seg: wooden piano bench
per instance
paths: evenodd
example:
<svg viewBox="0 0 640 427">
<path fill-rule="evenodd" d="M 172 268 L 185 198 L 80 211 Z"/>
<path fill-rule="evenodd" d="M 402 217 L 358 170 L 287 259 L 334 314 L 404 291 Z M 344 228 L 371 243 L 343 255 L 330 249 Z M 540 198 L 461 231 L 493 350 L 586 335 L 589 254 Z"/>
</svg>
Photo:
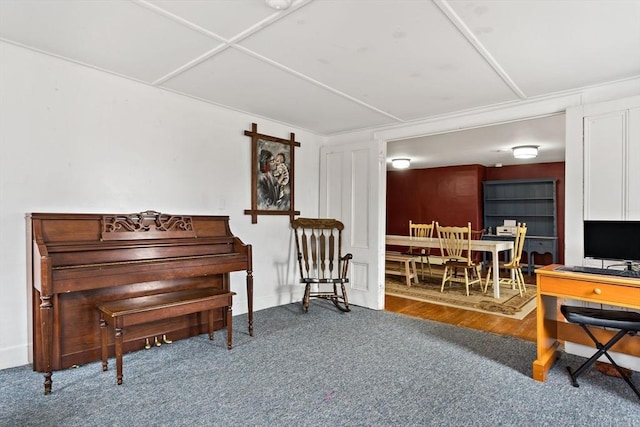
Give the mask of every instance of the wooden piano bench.
<svg viewBox="0 0 640 427">
<path fill-rule="evenodd" d="M 210 288 L 201 288 L 170 292 L 147 296 L 136 297 L 113 301 L 97 306 L 100 313 L 101 343 L 102 367 L 103 371 L 108 371 L 108 325 L 112 325 L 115 332 L 115 351 L 117 374 L 117 384 L 121 385 L 123 381 L 122 367 L 123 345 L 123 332 L 124 328 L 154 321 L 172 318 L 200 312 L 208 312 L 208 325 L 209 339 L 213 341 L 214 329 L 214 309 L 225 308 L 227 329 L 227 348 L 232 349 L 232 300 L 234 292 Z"/>
</svg>

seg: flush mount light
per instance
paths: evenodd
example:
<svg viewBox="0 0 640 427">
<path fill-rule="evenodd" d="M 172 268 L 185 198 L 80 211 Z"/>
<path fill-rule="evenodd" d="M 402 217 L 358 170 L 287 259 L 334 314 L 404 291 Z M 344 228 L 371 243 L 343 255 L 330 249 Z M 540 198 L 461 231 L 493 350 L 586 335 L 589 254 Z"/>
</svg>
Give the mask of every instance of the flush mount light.
<svg viewBox="0 0 640 427">
<path fill-rule="evenodd" d="M 528 159 L 535 158 L 538 153 L 538 146 L 528 145 L 526 146 L 518 146 L 512 148 L 514 158 L 521 159 Z"/>
<path fill-rule="evenodd" d="M 292 0 L 265 0 L 267 5 L 272 8 L 278 10 L 283 10 L 288 8 L 291 6 Z"/>
<path fill-rule="evenodd" d="M 392 159 L 392 166 L 396 169 L 404 169 L 409 168 L 410 164 L 410 159 L 406 158 L 394 158 L 396 159 Z"/>
</svg>

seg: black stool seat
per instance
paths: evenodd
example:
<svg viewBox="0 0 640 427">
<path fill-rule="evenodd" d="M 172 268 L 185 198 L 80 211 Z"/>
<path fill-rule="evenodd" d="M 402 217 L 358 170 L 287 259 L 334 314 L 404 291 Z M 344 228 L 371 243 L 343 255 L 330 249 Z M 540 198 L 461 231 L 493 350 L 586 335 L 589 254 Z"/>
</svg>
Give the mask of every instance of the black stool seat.
<svg viewBox="0 0 640 427">
<path fill-rule="evenodd" d="M 580 325 L 594 342 L 598 351 L 574 372 L 568 366 L 567 369 L 570 375 L 573 387 L 578 387 L 577 378 L 599 358 L 603 355 L 607 357 L 611 363 L 639 398 L 640 398 L 640 392 L 611 357 L 607 351 L 612 347 L 627 334 L 634 336 L 640 331 L 640 313 L 636 312 L 615 310 L 610 310 L 582 307 L 577 307 L 562 305 L 561 311 L 567 321 Z M 605 345 L 600 342 L 587 327 L 587 325 L 620 329 Z"/>
<path fill-rule="evenodd" d="M 608 310 L 592 308 L 567 306 L 563 305 L 561 308 L 563 314 L 568 321 L 572 323 L 592 325 L 597 326 L 640 331 L 640 313 L 628 311 Z"/>
</svg>

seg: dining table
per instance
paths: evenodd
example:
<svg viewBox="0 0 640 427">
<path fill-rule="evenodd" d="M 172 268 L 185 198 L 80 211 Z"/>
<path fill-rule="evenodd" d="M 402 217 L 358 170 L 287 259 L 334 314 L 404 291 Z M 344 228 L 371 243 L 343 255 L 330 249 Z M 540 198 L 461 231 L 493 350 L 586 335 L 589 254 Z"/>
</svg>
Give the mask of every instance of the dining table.
<svg viewBox="0 0 640 427">
<path fill-rule="evenodd" d="M 508 241 L 484 240 L 471 240 L 470 247 L 472 251 L 487 252 L 492 254 L 493 272 L 493 294 L 496 299 L 500 298 L 499 273 L 499 252 L 506 252 L 507 259 L 513 258 L 514 243 L 512 240 Z M 386 235 L 386 244 L 389 245 L 419 248 L 441 249 L 439 238 L 416 237 L 405 235 Z M 510 272 L 513 274 L 513 270 Z"/>
</svg>

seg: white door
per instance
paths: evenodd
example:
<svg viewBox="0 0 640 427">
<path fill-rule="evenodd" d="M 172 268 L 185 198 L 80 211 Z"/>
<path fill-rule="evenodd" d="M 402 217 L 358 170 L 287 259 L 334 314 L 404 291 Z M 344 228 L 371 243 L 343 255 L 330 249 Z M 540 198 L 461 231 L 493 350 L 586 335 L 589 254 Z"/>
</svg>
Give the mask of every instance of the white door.
<svg viewBox="0 0 640 427">
<path fill-rule="evenodd" d="M 337 218 L 345 224 L 343 236 L 343 252 L 353 254 L 350 270 L 350 283 L 347 292 L 350 304 L 376 309 L 384 309 L 384 271 L 383 267 L 384 241 L 384 204 L 379 202 L 385 183 L 384 143 L 368 141 L 360 143 L 351 143 L 325 146 L 320 149 L 320 202 L 319 207 L 320 217 Z"/>
</svg>

